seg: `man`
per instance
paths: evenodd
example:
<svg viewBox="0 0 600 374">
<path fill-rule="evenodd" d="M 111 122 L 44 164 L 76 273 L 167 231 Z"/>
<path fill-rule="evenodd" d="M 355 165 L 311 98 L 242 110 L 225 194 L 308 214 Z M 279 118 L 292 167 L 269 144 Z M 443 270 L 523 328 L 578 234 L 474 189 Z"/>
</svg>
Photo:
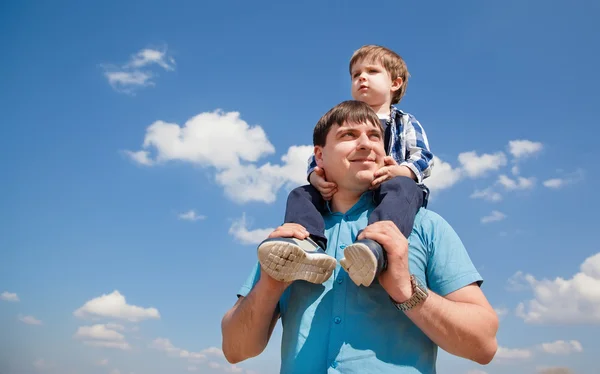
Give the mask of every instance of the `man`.
<svg viewBox="0 0 600 374">
<path fill-rule="evenodd" d="M 262 271 L 258 263 L 239 293 L 238 301 L 222 320 L 223 350 L 228 362 L 235 363 L 260 354 L 266 346 L 278 318 L 282 317 L 281 373 L 436 373 L 437 346 L 450 353 L 483 364 L 490 363 L 497 349 L 496 334 L 498 326 L 497 316 L 480 289 L 482 280 L 456 233 L 440 216 L 423 208 L 418 213 L 408 241 L 391 221 L 380 221 L 367 225 L 369 215 L 375 207 L 371 185 L 375 173 L 386 166 L 382 129 L 378 117 L 365 103 L 350 101 L 337 105 L 321 118 L 315 128 L 315 157 L 318 165 L 326 171 L 327 179 L 337 184 L 338 188 L 323 214 L 328 245 L 325 253 L 339 261 L 344 258 L 344 248 L 358 239 L 367 239 L 379 242 L 386 252 L 387 267 L 369 287 L 357 286 L 340 266 L 336 266 L 331 276 L 317 284 L 299 274 L 295 279 L 275 280 L 281 274 L 288 274 L 311 258 L 312 254 L 297 256 L 273 251 L 275 271 Z M 303 241 L 310 234 L 299 224 L 288 223 L 278 228 L 269 237 Z"/>
</svg>

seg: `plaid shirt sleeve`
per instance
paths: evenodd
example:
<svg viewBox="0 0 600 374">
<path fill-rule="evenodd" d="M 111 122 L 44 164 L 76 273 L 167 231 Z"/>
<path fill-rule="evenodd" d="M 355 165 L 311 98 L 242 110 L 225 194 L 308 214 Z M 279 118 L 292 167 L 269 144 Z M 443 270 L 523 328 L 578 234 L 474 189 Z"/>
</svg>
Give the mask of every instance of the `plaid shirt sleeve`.
<svg viewBox="0 0 600 374">
<path fill-rule="evenodd" d="M 417 183 L 422 183 L 424 179 L 425 179 L 431 175 L 431 170 L 434 164 L 433 155 L 430 150 L 427 138 L 425 131 L 419 122 L 410 114 L 408 120 L 404 125 L 404 140 L 406 147 L 405 161 L 400 164 L 408 167 L 414 172 L 417 177 Z"/>
<path fill-rule="evenodd" d="M 310 175 L 314 170 L 317 166 L 316 160 L 314 154 L 313 154 L 309 157 L 308 161 L 307 178 L 310 184 L 309 176 L 310 178 Z"/>
</svg>

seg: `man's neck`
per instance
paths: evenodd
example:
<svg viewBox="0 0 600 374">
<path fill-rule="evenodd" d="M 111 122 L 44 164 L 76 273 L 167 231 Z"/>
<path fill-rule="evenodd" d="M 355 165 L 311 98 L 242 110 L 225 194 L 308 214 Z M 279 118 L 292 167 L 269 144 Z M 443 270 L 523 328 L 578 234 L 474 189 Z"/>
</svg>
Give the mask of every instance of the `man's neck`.
<svg viewBox="0 0 600 374">
<path fill-rule="evenodd" d="M 390 116 L 391 110 L 391 104 L 389 103 L 383 103 L 385 104 L 371 106 L 371 107 L 377 114 L 380 118 L 386 118 Z"/>
<path fill-rule="evenodd" d="M 331 210 L 334 212 L 339 212 L 344 214 L 358 202 L 362 194 L 362 193 L 351 191 L 337 191 L 333 196 L 331 202 Z"/>
</svg>

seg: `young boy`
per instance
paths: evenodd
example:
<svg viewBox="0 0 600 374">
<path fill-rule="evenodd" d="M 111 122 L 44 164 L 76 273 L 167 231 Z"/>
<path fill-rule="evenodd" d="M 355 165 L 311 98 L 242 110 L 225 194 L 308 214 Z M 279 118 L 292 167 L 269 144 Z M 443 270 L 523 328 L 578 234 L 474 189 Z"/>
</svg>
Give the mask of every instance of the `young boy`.
<svg viewBox="0 0 600 374">
<path fill-rule="evenodd" d="M 392 220 L 407 238 L 412 230 L 415 216 L 420 207 L 427 204 L 428 189 L 421 182 L 431 174 L 433 159 L 424 130 L 414 117 L 397 109 L 393 104 L 399 103 L 405 92 L 409 75 L 405 62 L 398 54 L 384 47 L 373 45 L 360 47 L 353 55 L 349 65 L 352 84 L 352 97 L 369 105 L 377 114 L 384 130 L 384 140 L 386 155 L 385 166 L 378 170 L 372 183 L 376 208 L 369 216 L 369 224 L 383 220 Z M 305 240 L 280 238 L 264 240 L 258 247 L 258 255 L 261 268 L 274 278 L 286 282 L 300 279 L 317 284 L 322 283 L 330 277 L 336 265 L 336 260 L 324 252 L 327 247 L 324 223 L 321 213 L 327 208 L 325 203 L 336 193 L 336 185 L 326 181 L 326 171 L 317 166 L 313 154 L 308 170 L 309 185 L 298 187 L 289 194 L 284 223 L 297 223 L 306 228 L 308 234 Z M 356 285 L 369 286 L 386 266 L 385 250 L 374 240 L 362 239 L 344 248 L 344 258 L 339 262 Z"/>
</svg>

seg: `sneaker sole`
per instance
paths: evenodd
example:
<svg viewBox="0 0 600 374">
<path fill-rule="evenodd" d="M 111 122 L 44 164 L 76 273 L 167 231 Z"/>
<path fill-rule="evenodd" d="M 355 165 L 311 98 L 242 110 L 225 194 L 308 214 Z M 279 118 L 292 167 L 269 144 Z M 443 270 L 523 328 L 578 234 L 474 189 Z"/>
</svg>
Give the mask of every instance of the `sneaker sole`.
<svg viewBox="0 0 600 374">
<path fill-rule="evenodd" d="M 375 256 L 369 248 L 365 244 L 357 243 L 349 246 L 344 249 L 344 258 L 340 260 L 340 265 L 345 269 L 352 280 L 357 286 L 363 285 L 367 287 L 371 285 L 375 278 L 377 267 L 377 260 Z"/>
<path fill-rule="evenodd" d="M 262 245 L 258 248 L 258 258 L 263 270 L 273 278 L 279 281 L 286 282 L 290 282 L 296 280 L 304 280 L 316 284 L 320 284 L 326 281 L 332 274 L 336 266 L 336 260 L 332 257 L 328 255 L 319 253 L 308 253 L 301 248 L 290 243 L 280 242 L 269 242 Z"/>
</svg>

